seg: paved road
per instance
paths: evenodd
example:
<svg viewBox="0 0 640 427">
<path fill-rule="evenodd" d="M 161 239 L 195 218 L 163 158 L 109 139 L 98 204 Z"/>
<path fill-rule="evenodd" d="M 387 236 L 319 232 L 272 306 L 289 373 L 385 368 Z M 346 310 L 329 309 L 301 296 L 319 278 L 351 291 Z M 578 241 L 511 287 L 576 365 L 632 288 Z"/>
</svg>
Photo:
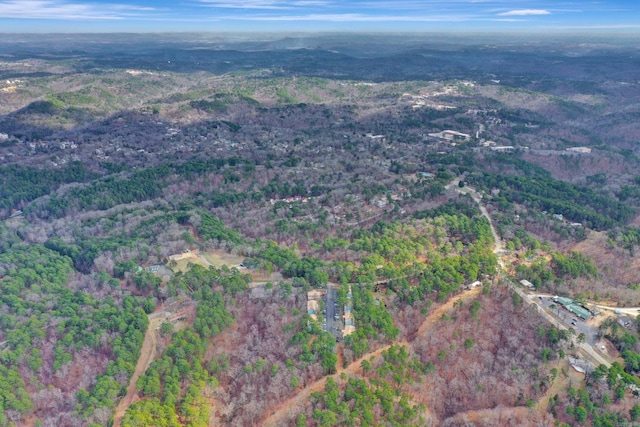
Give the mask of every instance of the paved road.
<svg viewBox="0 0 640 427">
<path fill-rule="evenodd" d="M 545 308 L 548 313 L 549 311 L 556 321 L 574 329 L 576 332 L 576 336 L 581 333 L 585 334 L 586 342 L 593 346 L 598 342 L 598 328 L 584 321 L 574 314 L 570 312 L 554 302 L 553 297 L 549 296 L 529 295 L 536 303 Z"/>
<path fill-rule="evenodd" d="M 596 365 L 603 364 L 608 367 L 612 364 L 592 346 L 595 345 L 595 328 L 581 321 L 576 321 L 574 326 L 571 322 L 575 319 L 579 320 L 575 316 L 571 316 L 568 312 L 566 318 L 555 317 L 546 311 L 543 304 L 539 304 L 541 300 L 527 293 L 520 287 L 511 281 L 506 275 L 504 268 L 505 266 L 501 256 L 503 252 L 503 243 L 496 231 L 491 218 L 488 212 L 482 203 L 481 196 L 476 192 L 474 188 L 466 186 L 462 188 L 458 187 L 459 178 L 457 178 L 445 188 L 449 189 L 454 187 L 458 193 L 470 195 L 478 206 L 482 214 L 489 221 L 492 233 L 495 241 L 494 252 L 498 258 L 500 269 L 499 274 L 503 276 L 509 285 L 526 303 L 535 305 L 539 314 L 548 321 L 559 328 L 566 330 L 572 327 L 585 334 L 587 338 L 586 342 L 579 345 L 579 347 Z M 542 301 L 544 304 L 544 297 Z"/>
<path fill-rule="evenodd" d="M 337 337 L 341 337 L 342 323 L 340 315 L 340 310 L 337 304 L 337 290 L 334 286 L 327 285 L 326 299 L 325 303 L 326 309 L 326 330 L 333 333 Z"/>
</svg>

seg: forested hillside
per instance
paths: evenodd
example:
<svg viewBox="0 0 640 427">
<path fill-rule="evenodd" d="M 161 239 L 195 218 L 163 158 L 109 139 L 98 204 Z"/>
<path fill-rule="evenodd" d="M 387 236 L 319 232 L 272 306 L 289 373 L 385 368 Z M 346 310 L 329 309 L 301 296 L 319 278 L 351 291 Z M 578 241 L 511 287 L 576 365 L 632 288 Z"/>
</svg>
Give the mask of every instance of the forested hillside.
<svg viewBox="0 0 640 427">
<path fill-rule="evenodd" d="M 215 50 L 191 40 L 156 42 L 139 51 L 115 34 L 112 47 L 86 44 L 85 35 L 45 54 L 29 37 L 20 45 L 0 41 L 0 372 L 0 426 L 131 426 L 544 425 L 619 426 L 639 419 L 640 367 L 638 269 L 640 187 L 636 112 L 640 77 L 625 57 L 636 48 L 603 49 L 612 64 L 619 64 L 621 82 L 599 69 L 577 81 L 565 67 L 584 67 L 597 53 L 558 43 L 565 66 L 557 66 L 558 53 L 539 46 L 455 42 L 443 48 L 413 41 L 410 49 L 378 48 L 358 38 L 354 47 L 328 37 L 312 49 L 271 49 L 250 41 Z M 527 71 L 494 64 L 526 58 L 534 52 L 547 67 Z M 625 133 L 611 126 L 625 122 Z"/>
</svg>

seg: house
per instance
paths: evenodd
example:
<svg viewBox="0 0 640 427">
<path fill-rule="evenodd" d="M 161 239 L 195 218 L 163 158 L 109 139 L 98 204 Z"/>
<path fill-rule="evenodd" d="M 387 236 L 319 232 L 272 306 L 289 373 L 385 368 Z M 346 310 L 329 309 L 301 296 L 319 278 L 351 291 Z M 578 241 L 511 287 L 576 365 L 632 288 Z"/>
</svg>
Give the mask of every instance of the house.
<svg viewBox="0 0 640 427">
<path fill-rule="evenodd" d="M 534 285 L 530 282 L 528 280 L 524 280 L 524 279 L 520 281 L 520 284 L 525 287 L 529 289 L 534 289 Z"/>
<path fill-rule="evenodd" d="M 513 152 L 515 151 L 515 147 L 513 146 L 493 146 L 489 148 L 493 151 L 506 153 L 509 152 Z"/>
<path fill-rule="evenodd" d="M 260 262 L 258 259 L 252 258 L 245 258 L 239 266 L 242 267 L 246 268 L 249 270 L 256 270 L 259 266 L 260 268 Z"/>
<path fill-rule="evenodd" d="M 344 318 L 344 327 L 342 331 L 342 336 L 344 337 L 352 334 L 356 330 L 353 317 L 351 311 L 349 310 L 349 312 L 345 311 Z"/>
<path fill-rule="evenodd" d="M 442 132 L 444 139 L 446 139 L 452 141 L 468 141 L 471 139 L 471 135 L 451 130 L 446 130 Z"/>
<path fill-rule="evenodd" d="M 320 308 L 319 301 L 324 297 L 325 291 L 315 289 L 307 292 L 307 312 L 313 320 L 317 320 L 317 314 Z"/>
<path fill-rule="evenodd" d="M 342 331 L 342 336 L 345 337 L 352 334 L 356 330 L 353 317 L 352 309 L 351 305 L 345 305 L 344 308 L 344 316 L 343 314 L 344 322 L 344 327 Z M 349 285 L 348 297 L 351 301 L 352 296 L 352 292 L 351 285 Z M 348 303 L 351 304 L 351 302 Z"/>
<path fill-rule="evenodd" d="M 161 265 L 152 265 L 148 267 L 147 266 L 146 271 L 148 273 L 155 273 L 159 271 L 161 267 Z"/>
<path fill-rule="evenodd" d="M 593 371 L 594 368 L 589 362 L 582 360 L 569 357 L 568 359 L 570 364 L 576 371 L 581 373 L 584 374 L 587 372 Z"/>
<path fill-rule="evenodd" d="M 170 261 L 174 260 L 176 261 L 193 257 L 198 255 L 199 251 L 200 250 L 196 249 L 192 251 L 188 249 L 186 249 L 180 254 L 169 255 L 169 259 Z"/>
<path fill-rule="evenodd" d="M 632 324 L 632 320 L 625 316 L 621 316 L 617 318 L 617 323 L 624 327 L 628 329 L 631 329 Z"/>
<path fill-rule="evenodd" d="M 592 151 L 592 149 L 587 147 L 569 147 L 571 148 L 567 148 L 566 151 L 571 152 L 585 154 L 591 153 Z"/>
<path fill-rule="evenodd" d="M 470 290 L 473 289 L 478 288 L 476 287 L 482 286 L 482 282 L 480 281 L 475 281 L 472 283 L 467 285 L 465 288 Z"/>
<path fill-rule="evenodd" d="M 352 324 L 348 324 L 350 325 L 345 325 L 344 329 L 342 331 L 343 337 L 349 336 L 350 335 L 354 333 L 356 329 L 354 325 Z"/>
<path fill-rule="evenodd" d="M 309 315 L 313 320 L 317 320 L 317 315 L 316 313 L 318 312 L 319 306 L 317 301 L 308 301 L 307 306 L 307 312 Z"/>
</svg>

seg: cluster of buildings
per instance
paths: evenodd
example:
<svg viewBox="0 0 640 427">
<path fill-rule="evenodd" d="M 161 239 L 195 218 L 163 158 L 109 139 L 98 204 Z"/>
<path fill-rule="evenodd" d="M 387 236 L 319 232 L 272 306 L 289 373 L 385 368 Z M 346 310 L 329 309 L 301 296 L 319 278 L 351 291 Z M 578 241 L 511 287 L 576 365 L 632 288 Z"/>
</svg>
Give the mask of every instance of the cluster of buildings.
<svg viewBox="0 0 640 427">
<path fill-rule="evenodd" d="M 428 136 L 434 138 L 450 143 L 467 142 L 471 140 L 471 135 L 459 132 L 452 130 L 445 130 L 435 133 L 429 133 Z"/>
<path fill-rule="evenodd" d="M 584 320 L 586 320 L 592 316 L 592 312 L 587 309 L 581 305 L 572 300 L 568 298 L 555 296 L 553 301 L 558 304 L 567 310 Z"/>
<path fill-rule="evenodd" d="M 25 81 L 16 79 L 17 80 L 7 80 L 0 85 L 3 87 L 0 87 L 0 92 L 14 92 L 19 88 L 24 87 L 24 82 Z"/>
<path fill-rule="evenodd" d="M 352 296 L 351 285 L 349 285 L 349 291 L 347 295 L 348 301 L 343 307 L 343 313 L 340 317 L 336 304 L 336 311 L 334 319 L 336 321 L 342 320 L 341 325 L 341 329 L 335 329 L 331 328 L 331 330 L 335 332 L 338 339 L 348 336 L 355 332 L 356 329 L 352 309 Z M 324 316 L 325 312 L 321 311 L 321 307 L 320 300 L 324 299 L 326 292 L 324 289 L 314 289 L 307 292 L 307 313 L 313 321 L 318 321 L 319 317 L 317 316 Z M 326 320 L 323 318 L 323 322 L 326 331 Z"/>
<path fill-rule="evenodd" d="M 279 199 L 270 199 L 271 206 L 272 205 L 274 205 L 278 202 L 292 203 L 297 202 L 307 203 L 310 199 L 309 197 L 293 196 L 295 197 L 290 197 Z"/>
<path fill-rule="evenodd" d="M 344 322 L 344 326 L 342 330 L 342 336 L 345 337 L 355 332 L 355 326 L 353 317 L 352 312 L 352 294 L 351 285 L 349 285 L 349 292 L 347 296 L 349 302 L 344 307 L 344 312 L 343 316 Z"/>
</svg>

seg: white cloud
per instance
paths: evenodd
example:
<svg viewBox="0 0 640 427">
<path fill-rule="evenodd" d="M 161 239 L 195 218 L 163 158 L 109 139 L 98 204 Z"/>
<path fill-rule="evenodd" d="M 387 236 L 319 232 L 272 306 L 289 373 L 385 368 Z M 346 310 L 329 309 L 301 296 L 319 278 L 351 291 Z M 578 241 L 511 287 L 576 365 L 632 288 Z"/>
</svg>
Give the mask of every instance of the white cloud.
<svg viewBox="0 0 640 427">
<path fill-rule="evenodd" d="M 547 10 L 541 9 L 522 9 L 518 10 L 513 10 L 505 12 L 499 13 L 497 14 L 500 16 L 519 16 L 542 15 L 547 15 L 551 13 Z"/>
<path fill-rule="evenodd" d="M 293 1 L 271 0 L 242 0 L 238 1 L 226 0 L 199 0 L 203 3 L 212 7 L 234 9 L 266 9 L 270 10 L 287 9 L 292 9 L 298 7 L 321 7 L 329 5 L 329 2 L 324 0 L 299 0 Z"/>
<path fill-rule="evenodd" d="M 142 7 L 120 4 L 108 4 L 75 3 L 66 1 L 44 0 L 10 0 L 8 1 L 0 1 L 0 18 L 36 19 L 95 20 L 115 20 L 138 15 L 141 13 L 157 10 L 155 8 L 147 7 Z"/>
</svg>

